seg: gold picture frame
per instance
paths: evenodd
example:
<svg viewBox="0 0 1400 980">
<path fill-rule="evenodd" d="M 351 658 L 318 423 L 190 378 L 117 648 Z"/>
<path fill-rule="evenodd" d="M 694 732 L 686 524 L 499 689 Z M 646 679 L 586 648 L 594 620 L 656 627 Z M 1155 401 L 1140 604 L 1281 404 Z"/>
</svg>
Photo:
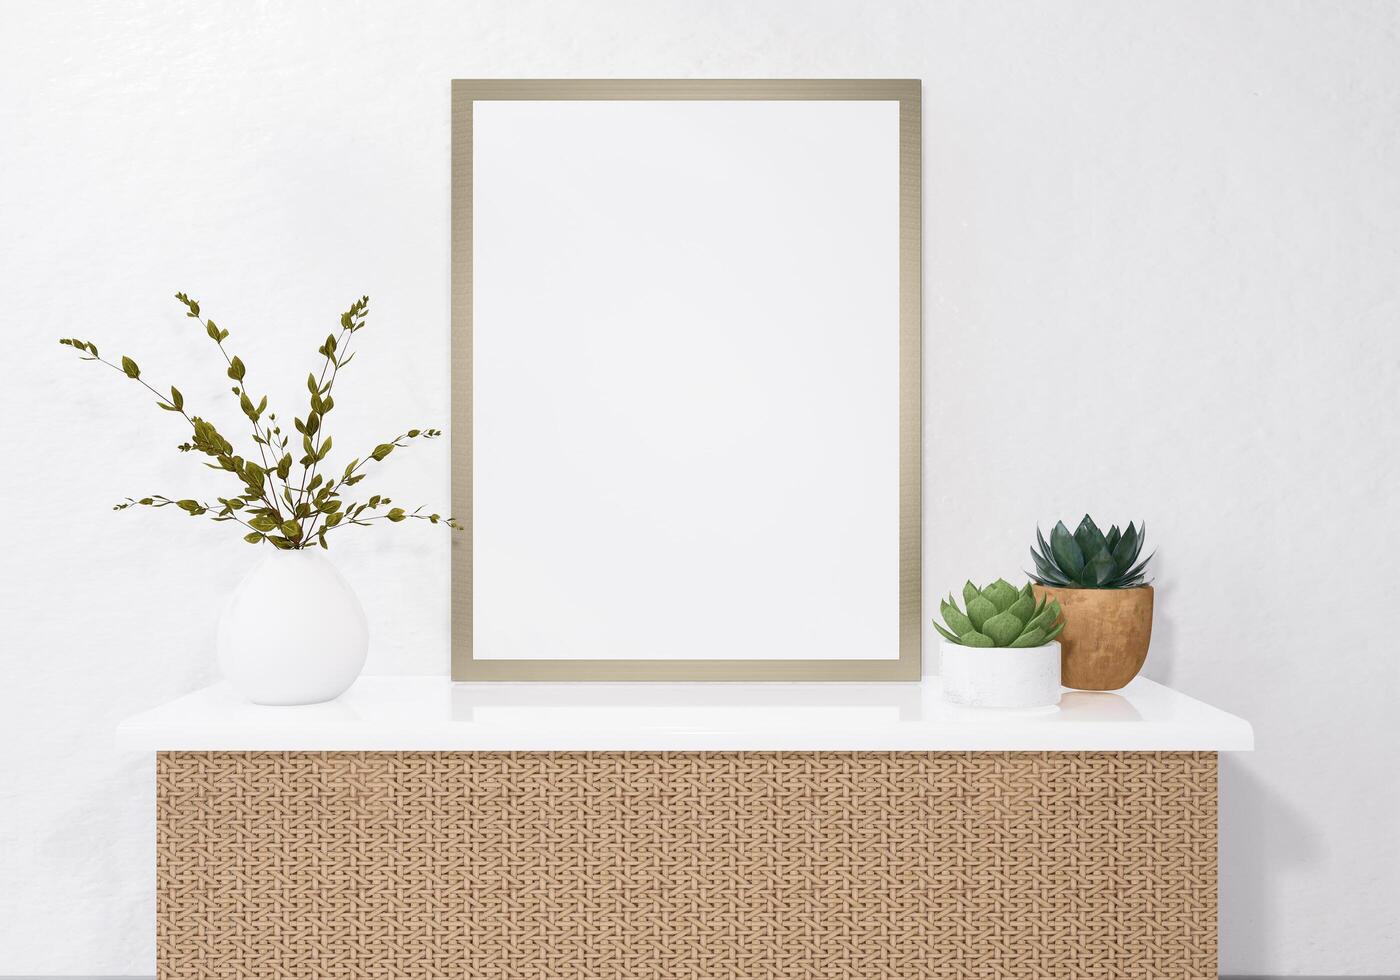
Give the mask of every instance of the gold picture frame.
<svg viewBox="0 0 1400 980">
<path fill-rule="evenodd" d="M 458 681 L 914 681 L 921 676 L 921 83 L 917 80 L 454 80 L 452 84 L 452 237 L 451 254 L 452 386 L 452 509 L 466 529 L 452 538 L 452 678 Z M 885 659 L 609 660 L 473 659 L 473 623 L 473 104 L 485 100 L 826 100 L 898 101 L 899 179 L 899 486 L 898 657 Z"/>
</svg>

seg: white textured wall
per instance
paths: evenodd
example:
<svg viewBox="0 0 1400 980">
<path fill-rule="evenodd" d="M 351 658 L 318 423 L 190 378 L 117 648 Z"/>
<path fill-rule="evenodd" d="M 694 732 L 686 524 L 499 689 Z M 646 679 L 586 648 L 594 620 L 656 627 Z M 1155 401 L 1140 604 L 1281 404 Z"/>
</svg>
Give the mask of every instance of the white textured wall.
<svg viewBox="0 0 1400 980">
<path fill-rule="evenodd" d="M 1146 518 L 1157 555 L 1158 621 L 1148 673 L 1252 719 L 1261 749 L 1224 764 L 1222 965 L 1226 972 L 1362 974 L 1400 972 L 1397 853 L 1395 556 L 1400 318 L 1400 9 L 1389 3 L 934 3 L 908 2 L 76 3 L 0 1 L 0 506 L 6 522 L 0 545 L 0 973 L 149 973 L 152 969 L 152 760 L 111 747 L 117 719 L 212 680 L 210 622 L 254 552 L 231 534 L 170 513 L 109 513 L 122 493 L 210 491 L 216 478 L 173 450 L 180 428 L 123 379 L 76 360 L 52 340 L 74 333 L 126 354 L 234 424 L 212 350 L 169 297 L 187 289 L 230 331 L 256 388 L 297 401 L 309 359 L 339 310 L 362 291 L 375 298 L 363 351 L 337 391 L 336 447 L 369 446 L 399 426 L 448 420 L 448 80 L 455 76 L 922 77 L 925 91 L 926 578 L 929 597 L 972 577 L 1017 572 L 1035 523 L 1089 511 L 1108 519 Z M 338 557 L 376 624 L 370 671 L 446 671 L 448 542 L 437 529 L 411 526 L 347 536 Z M 446 445 L 397 453 L 376 487 L 439 506 L 449 497 Z"/>
</svg>

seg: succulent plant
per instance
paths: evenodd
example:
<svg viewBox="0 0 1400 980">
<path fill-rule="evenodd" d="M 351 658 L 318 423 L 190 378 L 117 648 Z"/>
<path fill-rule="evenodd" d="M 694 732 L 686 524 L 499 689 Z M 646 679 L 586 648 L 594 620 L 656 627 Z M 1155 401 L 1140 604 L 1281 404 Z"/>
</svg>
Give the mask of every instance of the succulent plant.
<svg viewBox="0 0 1400 980">
<path fill-rule="evenodd" d="M 1045 586 L 1094 589 L 1123 589 L 1144 585 L 1144 570 L 1152 556 L 1137 562 L 1145 533 L 1145 523 L 1140 528 L 1131 523 L 1122 533 L 1115 524 L 1105 536 L 1090 516 L 1086 514 L 1072 535 L 1062 521 L 1054 527 L 1048 544 L 1037 527 L 1038 550 L 1030 549 L 1037 572 L 1030 576 L 1035 583 Z"/>
<path fill-rule="evenodd" d="M 980 590 L 970 580 L 962 587 L 966 612 L 960 609 L 952 595 L 940 602 L 940 612 L 948 629 L 934 622 L 935 627 L 943 637 L 955 644 L 973 647 L 1039 647 L 1055 638 L 1063 628 L 1063 623 L 1056 623 L 1060 616 L 1060 603 L 1043 599 L 1037 604 L 1029 583 L 1019 590 L 1001 578 Z"/>
</svg>

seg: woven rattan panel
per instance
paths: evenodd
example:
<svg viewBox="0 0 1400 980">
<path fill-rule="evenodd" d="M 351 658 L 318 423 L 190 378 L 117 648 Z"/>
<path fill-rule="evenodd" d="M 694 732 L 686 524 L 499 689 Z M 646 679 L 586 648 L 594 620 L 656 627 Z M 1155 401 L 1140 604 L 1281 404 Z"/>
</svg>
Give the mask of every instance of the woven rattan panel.
<svg viewBox="0 0 1400 980">
<path fill-rule="evenodd" d="M 892 978 L 1212 978 L 1216 976 L 1216 759 L 1214 754 L 778 753 L 172 753 L 158 761 L 158 952 L 160 978 L 528 978 L 534 980 L 693 978 L 888 980 Z"/>
</svg>

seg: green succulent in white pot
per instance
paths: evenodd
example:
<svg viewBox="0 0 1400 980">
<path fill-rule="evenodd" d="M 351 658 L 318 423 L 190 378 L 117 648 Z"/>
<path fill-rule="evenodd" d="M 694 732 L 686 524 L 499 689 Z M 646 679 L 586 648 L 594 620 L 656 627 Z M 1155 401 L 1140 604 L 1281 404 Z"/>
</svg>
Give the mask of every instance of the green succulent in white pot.
<svg viewBox="0 0 1400 980">
<path fill-rule="evenodd" d="M 1060 649 L 1056 638 L 1062 629 L 1059 603 L 1036 598 L 1029 583 L 1019 589 L 1000 578 L 983 589 L 968 581 L 962 589 L 963 609 L 951 594 L 940 602 L 940 613 L 946 626 L 933 622 L 942 639 L 940 646 L 940 674 L 945 699 L 955 703 L 978 707 L 1027 708 L 1058 704 L 1060 693 Z"/>
<path fill-rule="evenodd" d="M 337 697 L 352 684 L 366 660 L 369 631 L 359 599 L 323 553 L 349 528 L 423 523 L 459 529 L 457 521 L 422 508 L 404 509 L 383 493 L 363 494 L 353 488 L 397 449 L 441 435 L 436 428 L 409 428 L 334 469 L 329 462 L 333 442 L 325 423 L 335 407 L 334 386 L 357 352 L 352 349 L 368 317 L 368 296 L 355 301 L 340 317 L 339 328 L 325 335 L 314 370 L 307 375 L 307 408 L 288 424 L 269 408 L 267 397 L 251 391 L 247 365 L 225 345 L 230 332 L 202 314 L 199 302 L 180 292 L 175 298 L 216 348 L 237 409 L 251 429 L 252 448 L 241 452 L 206 415 L 188 403 L 178 387 L 153 384 L 129 355 L 109 360 L 92 341 L 64 337 L 59 343 L 76 351 L 83 360 L 108 367 L 148 393 L 187 440 L 177 447 L 228 478 L 235 488 L 213 500 L 152 494 L 127 499 L 114 509 L 165 508 L 239 529 L 244 541 L 263 552 L 226 604 L 217 629 L 218 660 L 226 680 L 249 700 L 266 704 L 307 704 Z"/>
</svg>

